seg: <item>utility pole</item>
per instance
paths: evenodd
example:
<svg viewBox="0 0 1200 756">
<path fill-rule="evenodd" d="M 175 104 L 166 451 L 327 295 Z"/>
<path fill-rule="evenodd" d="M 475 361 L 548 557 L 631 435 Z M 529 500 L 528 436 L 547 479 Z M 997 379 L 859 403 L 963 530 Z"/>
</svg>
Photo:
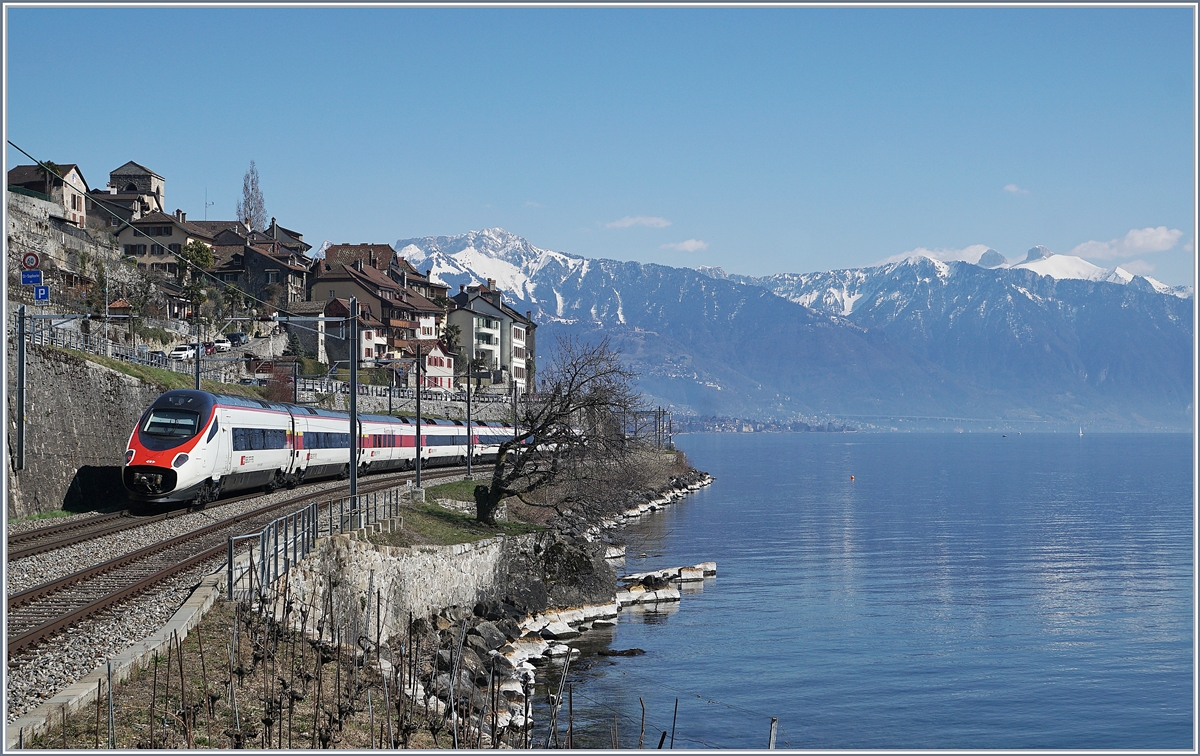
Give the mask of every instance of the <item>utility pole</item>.
<svg viewBox="0 0 1200 756">
<path fill-rule="evenodd" d="M 416 453 L 414 462 L 415 468 L 415 488 L 421 488 L 421 459 L 422 445 L 421 422 L 421 351 L 419 341 L 415 344 L 416 356 L 415 364 L 416 380 L 416 428 L 415 447 Z"/>
<path fill-rule="evenodd" d="M 203 348 L 200 337 L 199 306 L 193 301 L 193 315 L 196 337 L 195 362 L 195 390 L 201 390 L 201 356 Z"/>
<path fill-rule="evenodd" d="M 105 330 L 104 334 L 105 344 L 105 356 L 111 356 L 111 346 L 109 340 L 109 303 L 110 299 L 109 292 L 109 285 L 110 271 L 106 269 L 105 278 Z"/>
<path fill-rule="evenodd" d="M 357 382 L 357 368 L 359 343 L 358 314 L 358 305 L 357 298 L 350 297 L 350 318 L 351 322 L 350 347 L 350 396 L 349 401 L 350 423 L 350 454 L 349 477 L 350 495 L 353 501 L 353 507 L 357 509 L 357 491 L 358 451 Z"/>
<path fill-rule="evenodd" d="M 17 377 L 17 409 L 16 446 L 16 458 L 14 466 L 15 471 L 24 469 L 25 435 L 25 394 L 26 372 L 26 310 L 25 305 L 21 305 L 18 309 Z"/>
<path fill-rule="evenodd" d="M 393 364 L 389 366 L 390 382 L 389 393 L 388 412 L 389 416 L 393 414 L 393 396 L 395 388 L 395 380 L 396 372 Z"/>
<path fill-rule="evenodd" d="M 471 480 L 472 472 L 473 440 L 471 394 L 471 381 L 474 370 L 473 363 L 473 353 L 466 363 L 466 387 L 467 421 L 467 448 L 466 471 L 466 478 Z"/>
<path fill-rule="evenodd" d="M 293 355 L 293 369 L 292 373 L 293 383 L 293 403 L 298 405 L 298 356 Z"/>
</svg>

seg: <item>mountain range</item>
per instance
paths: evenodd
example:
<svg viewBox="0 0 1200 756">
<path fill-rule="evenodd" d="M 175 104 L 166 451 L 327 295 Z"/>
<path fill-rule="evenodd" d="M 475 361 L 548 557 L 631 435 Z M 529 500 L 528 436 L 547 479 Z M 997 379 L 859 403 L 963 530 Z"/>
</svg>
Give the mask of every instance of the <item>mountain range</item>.
<svg viewBox="0 0 1200 756">
<path fill-rule="evenodd" d="M 458 235 L 398 240 L 398 254 L 453 288 L 493 279 L 508 303 L 539 322 L 538 349 L 543 360 L 559 333 L 593 339 L 605 334 L 640 375 L 640 384 L 650 402 L 673 406 L 677 413 L 782 420 L 840 418 L 867 427 L 987 427 L 1157 429 L 1190 428 L 1192 409 L 1192 291 L 1034 247 L 1024 262 L 1012 266 L 998 254 L 981 253 L 978 264 L 917 256 L 880 266 L 815 273 L 752 277 L 726 274 L 718 268 L 691 269 L 584 257 L 543 249 L 499 228 Z"/>
</svg>

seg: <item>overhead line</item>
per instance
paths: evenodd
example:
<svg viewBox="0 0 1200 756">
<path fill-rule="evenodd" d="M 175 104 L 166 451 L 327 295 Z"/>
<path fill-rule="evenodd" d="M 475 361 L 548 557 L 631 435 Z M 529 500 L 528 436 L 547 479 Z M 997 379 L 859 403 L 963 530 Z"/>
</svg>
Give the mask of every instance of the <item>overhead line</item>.
<svg viewBox="0 0 1200 756">
<path fill-rule="evenodd" d="M 227 291 L 230 287 L 229 282 L 223 281 L 194 263 L 171 250 L 116 214 L 107 204 L 107 200 L 99 200 L 89 195 L 89 198 L 112 216 L 121 222 L 124 226 L 145 237 L 150 243 L 176 258 L 177 261 L 189 267 L 218 284 Z M 9 139 L 7 143 L 35 162 L 40 167 L 48 173 L 65 182 L 65 178 L 56 171 L 52 171 L 45 163 L 36 159 L 26 151 Z M 237 286 L 232 286 L 254 302 L 292 314 L 290 310 L 272 303 L 262 300 Z M 343 322 L 350 320 L 346 317 Z"/>
</svg>

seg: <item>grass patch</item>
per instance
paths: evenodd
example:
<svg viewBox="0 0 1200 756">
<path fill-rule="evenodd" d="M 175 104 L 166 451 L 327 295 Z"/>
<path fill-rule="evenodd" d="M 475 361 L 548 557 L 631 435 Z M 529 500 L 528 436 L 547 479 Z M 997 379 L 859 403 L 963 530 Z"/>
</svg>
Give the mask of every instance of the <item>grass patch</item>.
<svg viewBox="0 0 1200 756">
<path fill-rule="evenodd" d="M 92 362 L 161 387 L 165 390 L 194 388 L 195 383 L 194 376 L 175 372 L 168 369 L 127 362 L 113 358 L 70 350 L 61 350 L 79 356 Z M 203 390 L 215 393 L 232 394 L 263 399 L 265 387 L 222 383 L 201 378 L 201 386 Z"/>
<path fill-rule="evenodd" d="M 426 499 L 435 501 L 440 498 L 444 498 L 468 502 L 474 502 L 473 493 L 475 486 L 482 484 L 477 480 L 461 480 L 430 487 L 426 489 Z"/>
<path fill-rule="evenodd" d="M 9 520 L 12 522 L 20 522 L 41 520 L 52 519 L 71 516 L 79 513 L 58 509 L 54 510 L 34 513 L 18 519 Z"/>
<path fill-rule="evenodd" d="M 400 532 L 372 534 L 369 539 L 372 544 L 392 546 L 406 546 L 430 544 L 437 545 L 452 545 L 472 542 L 501 535 L 516 536 L 545 529 L 539 526 L 518 522 L 500 522 L 494 528 L 475 521 L 473 516 L 450 511 L 428 504 L 404 510 L 402 514 L 404 526 Z"/>
</svg>

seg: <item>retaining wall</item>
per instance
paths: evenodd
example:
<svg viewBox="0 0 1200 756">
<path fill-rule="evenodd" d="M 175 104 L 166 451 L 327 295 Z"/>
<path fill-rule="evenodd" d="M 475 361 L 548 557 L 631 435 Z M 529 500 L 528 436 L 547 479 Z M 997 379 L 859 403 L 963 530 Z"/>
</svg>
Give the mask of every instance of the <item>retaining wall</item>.
<svg viewBox="0 0 1200 756">
<path fill-rule="evenodd" d="M 129 434 L 145 408 L 162 392 L 162 388 L 104 367 L 69 352 L 41 346 L 27 347 L 26 389 L 25 468 L 16 471 L 16 335 L 10 333 L 6 400 L 9 421 L 6 430 L 9 450 L 7 515 L 11 519 L 60 508 L 75 509 L 86 505 L 116 503 L 126 499 L 120 480 L 120 467 Z"/>
</svg>

